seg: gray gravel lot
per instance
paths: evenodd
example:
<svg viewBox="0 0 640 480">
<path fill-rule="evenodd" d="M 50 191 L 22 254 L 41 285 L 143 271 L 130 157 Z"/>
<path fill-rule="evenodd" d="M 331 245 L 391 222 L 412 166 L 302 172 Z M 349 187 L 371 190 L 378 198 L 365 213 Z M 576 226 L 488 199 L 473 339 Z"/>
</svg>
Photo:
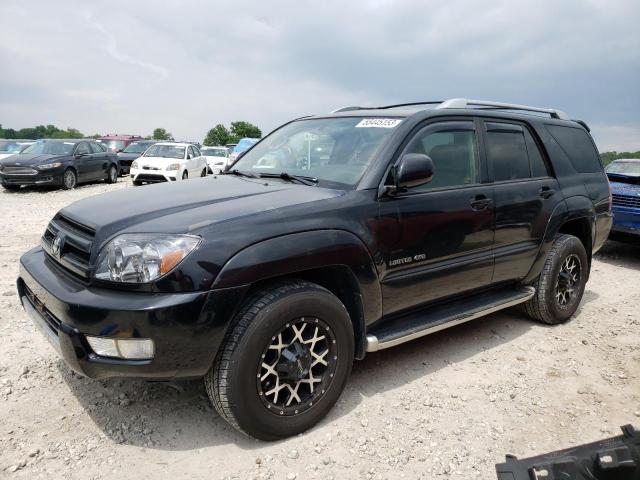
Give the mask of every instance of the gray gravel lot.
<svg viewBox="0 0 640 480">
<path fill-rule="evenodd" d="M 5 478 L 203 478 L 328 479 L 349 478 L 382 479 L 408 478 L 495 479 L 494 463 L 503 461 L 505 453 L 527 456 L 619 434 L 618 426 L 632 422 L 640 428 L 640 247 L 610 242 L 594 261 L 592 275 L 578 315 L 566 324 L 550 328 L 530 322 L 515 311 L 506 311 L 373 355 L 357 363 L 341 400 L 322 423 L 306 434 L 280 442 L 262 443 L 243 436 L 226 425 L 211 407 L 201 382 L 152 383 L 134 380 L 90 380 L 73 374 L 36 330 L 21 308 L 14 288 L 20 254 L 37 244 L 49 219 L 60 208 L 78 199 L 131 186 L 127 177 L 114 185 L 93 184 L 71 191 L 27 190 L 16 193 L 0 192 L 0 209 L 3 221 L 0 242 L 0 477 Z"/>
</svg>

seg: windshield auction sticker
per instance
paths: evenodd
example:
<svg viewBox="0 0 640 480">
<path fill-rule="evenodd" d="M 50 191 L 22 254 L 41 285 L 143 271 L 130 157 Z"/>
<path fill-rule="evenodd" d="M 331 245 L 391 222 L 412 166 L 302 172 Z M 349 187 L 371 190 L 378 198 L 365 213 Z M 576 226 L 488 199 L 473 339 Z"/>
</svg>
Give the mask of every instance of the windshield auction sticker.
<svg viewBox="0 0 640 480">
<path fill-rule="evenodd" d="M 354 127 L 359 128 L 393 128 L 399 124 L 402 120 L 401 119 L 385 118 L 364 118 Z"/>
</svg>

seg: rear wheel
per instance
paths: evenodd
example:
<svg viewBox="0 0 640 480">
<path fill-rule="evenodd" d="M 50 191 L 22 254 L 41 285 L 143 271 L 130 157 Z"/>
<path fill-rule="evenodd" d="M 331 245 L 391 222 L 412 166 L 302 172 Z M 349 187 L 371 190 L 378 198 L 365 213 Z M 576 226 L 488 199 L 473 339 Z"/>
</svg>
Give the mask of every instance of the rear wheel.
<svg viewBox="0 0 640 480">
<path fill-rule="evenodd" d="M 106 183 L 110 184 L 115 183 L 117 182 L 118 176 L 118 170 L 116 166 L 112 164 L 109 169 L 107 174 Z"/>
<path fill-rule="evenodd" d="M 207 392 L 218 413 L 240 431 L 263 440 L 274 440 L 298 434 L 310 428 L 323 418 L 340 396 L 351 370 L 354 354 L 354 335 L 349 315 L 340 300 L 327 290 L 313 283 L 298 280 L 276 283 L 259 291 L 245 303 L 223 343 L 213 366 L 204 378 Z"/>
<path fill-rule="evenodd" d="M 542 271 L 534 283 L 536 290 L 534 297 L 523 305 L 525 312 L 533 319 L 549 324 L 556 324 L 564 322 L 574 314 L 580 303 L 585 289 L 589 266 L 586 252 L 582 243 L 578 238 L 571 235 L 562 234 L 557 236 L 549 253 Z"/>
<path fill-rule="evenodd" d="M 63 177 L 63 188 L 66 190 L 72 189 L 76 187 L 77 183 L 77 176 L 74 170 L 70 168 L 69 168 L 64 172 Z"/>
</svg>

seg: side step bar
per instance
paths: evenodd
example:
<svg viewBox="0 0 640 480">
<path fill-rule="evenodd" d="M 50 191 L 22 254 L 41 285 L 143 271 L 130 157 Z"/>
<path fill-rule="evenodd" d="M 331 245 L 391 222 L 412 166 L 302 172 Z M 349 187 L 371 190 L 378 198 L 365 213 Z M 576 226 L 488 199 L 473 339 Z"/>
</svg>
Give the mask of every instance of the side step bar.
<svg viewBox="0 0 640 480">
<path fill-rule="evenodd" d="M 489 314 L 526 302 L 535 295 L 535 288 L 528 286 L 523 286 L 516 289 L 490 291 L 464 298 L 453 303 L 439 305 L 395 319 L 387 321 L 382 327 L 373 329 L 366 337 L 366 352 L 373 352 L 395 346 L 400 344 Z"/>
</svg>

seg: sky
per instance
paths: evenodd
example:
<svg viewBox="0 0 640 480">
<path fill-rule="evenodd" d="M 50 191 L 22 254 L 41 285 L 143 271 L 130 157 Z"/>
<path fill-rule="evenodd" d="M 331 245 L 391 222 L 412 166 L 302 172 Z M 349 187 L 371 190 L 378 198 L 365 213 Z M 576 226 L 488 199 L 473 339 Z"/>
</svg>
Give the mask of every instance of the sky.
<svg viewBox="0 0 640 480">
<path fill-rule="evenodd" d="M 0 9 L 0 124 L 9 129 L 53 124 L 61 128 L 74 127 L 88 135 L 96 133 L 150 134 L 155 127 L 165 127 L 177 139 L 201 141 L 210 127 L 238 120 L 250 121 L 266 132 L 291 119 L 304 115 L 324 113 L 345 105 L 375 105 L 462 97 L 558 108 L 588 123 L 600 150 L 640 151 L 640 0 L 470 0 L 268 1 L 147 1 L 1 0 Z"/>
</svg>

